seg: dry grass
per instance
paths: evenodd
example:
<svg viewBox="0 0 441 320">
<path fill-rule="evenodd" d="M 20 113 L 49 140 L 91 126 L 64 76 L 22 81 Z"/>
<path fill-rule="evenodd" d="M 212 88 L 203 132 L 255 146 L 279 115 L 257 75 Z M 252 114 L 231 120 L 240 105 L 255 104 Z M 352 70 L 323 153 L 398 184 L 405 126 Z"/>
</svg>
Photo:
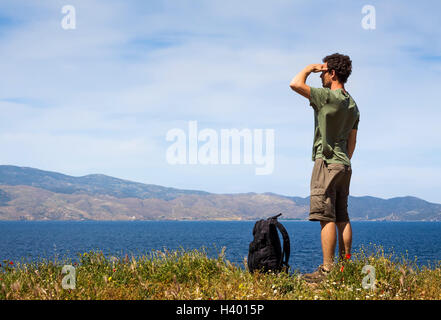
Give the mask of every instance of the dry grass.
<svg viewBox="0 0 441 320">
<path fill-rule="evenodd" d="M 431 267 L 418 268 L 415 262 L 410 262 L 405 259 L 397 260 L 385 255 L 380 247 L 376 251 L 368 255 L 362 250 L 353 255 L 351 259 L 339 263 L 326 281 L 316 285 L 309 285 L 301 279 L 298 272 L 274 274 L 251 274 L 242 266 L 232 264 L 225 259 L 224 250 L 220 252 L 217 258 L 209 258 L 204 249 L 189 251 L 182 250 L 172 251 L 154 251 L 147 255 L 136 258 L 129 256 L 112 259 L 99 252 L 90 252 L 79 255 L 78 263 L 70 260 L 56 261 L 47 261 L 25 264 L 3 261 L 0 268 L 0 299 L 184 299 L 234 299 L 272 299 L 348 299 L 352 300 L 379 299 L 441 299 L 441 263 Z M 63 277 L 62 266 L 73 264 L 76 270 L 76 289 L 63 289 L 62 284 Z M 375 267 L 375 289 L 363 289 L 362 281 L 367 275 L 361 271 L 366 264 Z"/>
</svg>

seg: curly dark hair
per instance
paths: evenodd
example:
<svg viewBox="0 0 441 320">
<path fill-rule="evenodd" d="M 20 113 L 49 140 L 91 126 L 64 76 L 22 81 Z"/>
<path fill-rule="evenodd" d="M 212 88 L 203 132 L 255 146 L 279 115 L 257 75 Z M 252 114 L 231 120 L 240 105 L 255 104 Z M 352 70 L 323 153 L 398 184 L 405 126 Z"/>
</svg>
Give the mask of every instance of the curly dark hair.
<svg viewBox="0 0 441 320">
<path fill-rule="evenodd" d="M 346 83 L 346 82 L 352 71 L 352 62 L 349 56 L 337 53 L 334 53 L 323 58 L 323 62 L 327 64 L 329 72 L 331 70 L 335 70 L 336 75 L 340 83 Z"/>
</svg>

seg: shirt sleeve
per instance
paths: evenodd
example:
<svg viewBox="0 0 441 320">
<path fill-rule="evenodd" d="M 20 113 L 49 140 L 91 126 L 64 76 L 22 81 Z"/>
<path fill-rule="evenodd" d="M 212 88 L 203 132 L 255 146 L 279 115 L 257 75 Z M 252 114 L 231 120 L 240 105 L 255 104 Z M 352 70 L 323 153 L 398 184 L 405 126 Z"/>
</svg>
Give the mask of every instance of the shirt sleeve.
<svg viewBox="0 0 441 320">
<path fill-rule="evenodd" d="M 310 87 L 310 104 L 316 111 L 320 111 L 322 108 L 324 104 L 326 104 L 328 96 L 328 90 L 325 88 L 318 88 Z"/>
<path fill-rule="evenodd" d="M 352 128 L 353 129 L 358 130 L 359 118 L 358 116 Z"/>
</svg>

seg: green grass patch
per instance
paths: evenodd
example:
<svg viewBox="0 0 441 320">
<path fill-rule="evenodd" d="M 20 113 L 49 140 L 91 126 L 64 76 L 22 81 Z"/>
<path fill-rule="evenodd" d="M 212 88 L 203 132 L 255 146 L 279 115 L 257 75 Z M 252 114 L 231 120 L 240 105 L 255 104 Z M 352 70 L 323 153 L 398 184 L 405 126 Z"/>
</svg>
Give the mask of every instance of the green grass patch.
<svg viewBox="0 0 441 320">
<path fill-rule="evenodd" d="M 106 257 L 100 252 L 92 251 L 78 255 L 76 262 L 66 259 L 51 261 L 46 260 L 32 263 L 16 263 L 5 260 L 0 265 L 0 299 L 122 299 L 126 300 L 143 299 L 232 299 L 236 300 L 249 299 L 256 300 L 267 299 L 276 300 L 331 299 L 362 300 L 441 299 L 441 266 L 440 262 L 432 266 L 419 268 L 416 261 L 409 261 L 407 257 L 394 258 L 392 254 L 386 255 L 381 247 L 375 247 L 369 254 L 364 248 L 353 254 L 351 258 L 338 262 L 328 278 L 319 284 L 312 285 L 305 282 L 297 270 L 287 273 L 271 274 L 249 273 L 244 265 L 240 266 L 232 263 L 225 259 L 225 247 L 221 250 L 216 258 L 208 257 L 206 249 L 194 250 L 156 251 L 137 257 Z M 65 289 L 62 284 L 63 278 L 69 276 L 62 272 L 63 265 L 72 265 L 75 269 L 75 289 Z M 371 273 L 366 273 L 365 266 L 370 266 Z"/>
</svg>

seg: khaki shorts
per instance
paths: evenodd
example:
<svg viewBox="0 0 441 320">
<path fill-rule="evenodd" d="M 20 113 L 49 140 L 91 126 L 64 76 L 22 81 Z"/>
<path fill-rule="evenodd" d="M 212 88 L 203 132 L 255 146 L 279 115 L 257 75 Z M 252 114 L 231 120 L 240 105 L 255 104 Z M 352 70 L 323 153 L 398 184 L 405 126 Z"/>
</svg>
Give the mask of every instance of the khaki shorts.
<svg viewBox="0 0 441 320">
<path fill-rule="evenodd" d="M 344 222 L 349 221 L 348 211 L 347 210 L 350 182 L 352 171 L 351 166 L 338 163 L 331 163 L 327 164 L 322 158 L 316 158 L 314 165 L 311 180 L 310 212 L 309 217 L 309 221 L 323 221 Z"/>
</svg>

